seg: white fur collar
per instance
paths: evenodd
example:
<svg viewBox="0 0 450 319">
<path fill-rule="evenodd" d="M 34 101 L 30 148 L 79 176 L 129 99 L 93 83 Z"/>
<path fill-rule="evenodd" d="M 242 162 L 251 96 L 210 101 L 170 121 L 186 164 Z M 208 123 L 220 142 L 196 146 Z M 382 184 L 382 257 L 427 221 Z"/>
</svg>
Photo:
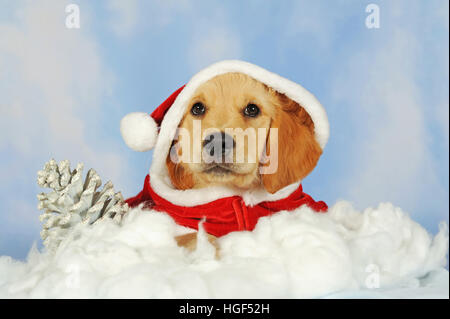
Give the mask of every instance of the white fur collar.
<svg viewBox="0 0 450 319">
<path fill-rule="evenodd" d="M 300 182 L 296 182 L 281 189 L 273 194 L 269 193 L 263 189 L 257 189 L 246 191 L 225 187 L 215 186 L 199 189 L 178 190 L 173 187 L 168 175 L 150 174 L 150 180 L 153 190 L 160 196 L 176 205 L 189 207 L 208 203 L 215 200 L 236 195 L 242 197 L 246 205 L 253 206 L 261 202 L 268 201 L 275 201 L 287 197 L 299 187 Z"/>
</svg>

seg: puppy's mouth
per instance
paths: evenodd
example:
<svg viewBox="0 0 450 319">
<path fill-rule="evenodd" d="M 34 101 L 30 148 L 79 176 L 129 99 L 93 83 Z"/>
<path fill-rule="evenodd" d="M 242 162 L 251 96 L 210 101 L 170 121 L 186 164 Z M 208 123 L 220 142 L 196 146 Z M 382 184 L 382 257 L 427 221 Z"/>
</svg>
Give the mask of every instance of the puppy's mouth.
<svg viewBox="0 0 450 319">
<path fill-rule="evenodd" d="M 210 165 L 204 169 L 203 168 L 203 173 L 211 174 L 216 175 L 224 175 L 233 174 L 235 173 L 231 165 L 223 164 L 212 164 L 214 165 Z"/>
</svg>

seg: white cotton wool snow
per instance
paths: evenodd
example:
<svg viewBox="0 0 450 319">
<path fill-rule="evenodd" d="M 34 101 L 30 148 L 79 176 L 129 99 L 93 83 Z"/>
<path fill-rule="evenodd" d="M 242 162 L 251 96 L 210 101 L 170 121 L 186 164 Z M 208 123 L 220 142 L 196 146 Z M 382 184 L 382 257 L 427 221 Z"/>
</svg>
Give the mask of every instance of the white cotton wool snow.
<svg viewBox="0 0 450 319">
<path fill-rule="evenodd" d="M 30 297 L 35 298 L 279 298 L 352 297 L 372 298 L 383 297 L 434 297 L 448 298 L 448 271 L 444 269 L 448 250 L 448 227 L 442 223 L 439 233 L 433 238 L 418 224 L 409 218 L 402 210 L 386 203 L 359 213 L 348 202 L 338 202 L 326 213 L 316 213 L 306 207 L 261 218 L 253 232 L 233 232 L 219 239 L 220 258 L 216 259 L 214 250 L 201 231 L 197 250 L 191 253 L 176 245 L 174 237 L 180 228 L 164 213 L 134 209 L 127 215 L 120 226 L 110 221 L 105 221 L 92 226 L 78 225 L 54 253 L 40 252 L 33 247 L 26 262 L 20 262 L 6 256 L 0 257 L 0 298 Z"/>
</svg>

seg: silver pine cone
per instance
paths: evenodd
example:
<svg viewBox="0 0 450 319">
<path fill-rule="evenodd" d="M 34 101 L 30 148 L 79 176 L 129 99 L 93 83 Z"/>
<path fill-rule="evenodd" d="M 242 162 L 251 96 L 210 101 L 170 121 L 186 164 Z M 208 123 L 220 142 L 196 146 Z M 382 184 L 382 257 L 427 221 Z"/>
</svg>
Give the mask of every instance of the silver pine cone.
<svg viewBox="0 0 450 319">
<path fill-rule="evenodd" d="M 125 202 L 120 192 L 115 193 L 113 185 L 109 180 L 100 191 L 99 188 L 102 183 L 100 178 L 94 169 L 90 169 L 87 173 L 85 181 L 83 181 L 83 163 L 79 163 L 73 171 L 70 170 L 70 161 L 64 160 L 58 164 L 52 159 L 46 163 L 43 170 L 38 171 L 38 177 L 37 182 L 40 187 L 53 189 L 48 193 L 41 193 L 37 195 L 39 203 L 37 208 L 45 211 L 39 217 L 41 222 L 44 222 L 41 236 L 44 241 L 44 245 L 50 250 L 55 250 L 71 228 L 79 223 L 92 224 L 109 217 L 119 224 L 122 217 L 128 210 L 128 206 Z"/>
</svg>

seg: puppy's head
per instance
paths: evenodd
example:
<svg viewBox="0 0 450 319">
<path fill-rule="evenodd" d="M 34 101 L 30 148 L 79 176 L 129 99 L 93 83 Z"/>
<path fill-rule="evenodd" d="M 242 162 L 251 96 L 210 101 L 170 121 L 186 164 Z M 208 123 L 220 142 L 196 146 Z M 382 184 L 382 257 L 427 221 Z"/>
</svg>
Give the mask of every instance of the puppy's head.
<svg viewBox="0 0 450 319">
<path fill-rule="evenodd" d="M 273 193 L 284 187 L 305 177 L 315 166 L 322 151 L 314 137 L 314 124 L 307 112 L 297 103 L 262 83 L 242 73 L 227 73 L 215 77 L 201 85 L 190 100 L 187 110 L 179 126 L 178 137 L 174 143 L 166 162 L 172 184 L 179 189 L 200 188 L 212 185 L 223 185 L 247 189 L 263 186 L 268 192 Z"/>
</svg>

